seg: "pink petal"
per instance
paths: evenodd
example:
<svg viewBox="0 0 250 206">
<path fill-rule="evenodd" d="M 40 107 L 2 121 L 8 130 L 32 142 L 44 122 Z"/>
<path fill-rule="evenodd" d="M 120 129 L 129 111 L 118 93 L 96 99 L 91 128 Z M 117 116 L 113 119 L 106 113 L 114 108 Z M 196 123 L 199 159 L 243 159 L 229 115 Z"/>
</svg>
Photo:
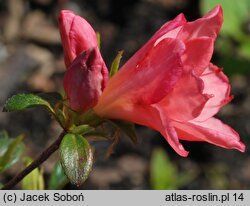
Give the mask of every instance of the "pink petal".
<svg viewBox="0 0 250 206">
<path fill-rule="evenodd" d="M 214 45 L 214 41 L 212 38 L 206 37 L 201 37 L 189 40 L 185 43 L 186 49 L 185 53 L 182 57 L 183 64 L 189 66 L 188 68 L 194 68 L 195 73 L 199 76 L 200 76 L 205 69 L 209 64 L 213 53 Z"/>
<path fill-rule="evenodd" d="M 95 32 L 89 23 L 84 19 L 79 16 L 76 15 L 72 12 L 68 10 L 62 10 L 59 15 L 59 28 L 61 36 L 63 46 L 65 54 L 65 63 L 67 68 L 72 62 L 80 53 L 97 46 L 97 40 Z"/>
<path fill-rule="evenodd" d="M 154 34 L 150 40 L 150 41 L 154 42 L 160 38 L 163 37 L 161 40 L 165 38 L 175 38 L 177 35 L 179 31 L 182 27 L 182 26 L 186 24 L 187 22 L 185 18 L 184 14 L 181 13 L 174 19 L 173 20 L 166 23 Z"/>
<path fill-rule="evenodd" d="M 174 127 L 172 125 L 170 121 L 164 113 L 162 113 L 161 109 L 153 106 L 147 105 L 139 105 L 133 104 L 126 102 L 120 102 L 120 104 L 116 104 L 116 106 L 112 107 L 112 112 L 107 113 L 106 117 L 108 116 L 109 118 L 126 120 L 129 121 L 142 125 L 146 126 L 158 131 L 163 135 L 166 140 L 177 153 L 182 156 L 185 157 L 189 154 L 188 153 L 179 141 L 177 134 Z"/>
<path fill-rule="evenodd" d="M 246 151 L 245 150 L 245 145 L 241 142 L 240 141 L 238 133 L 232 129 L 232 128 L 227 125 L 223 123 L 218 119 L 214 118 L 211 118 L 203 122 L 189 121 L 191 122 L 183 123 L 175 122 L 173 123 L 176 128 L 178 134 L 180 138 L 180 139 L 192 141 L 205 141 L 218 146 L 229 149 L 236 149 L 242 152 Z"/>
<path fill-rule="evenodd" d="M 112 113 L 112 109 L 110 110 L 107 108 L 111 108 L 116 104 L 120 103 L 120 101 L 125 102 L 130 102 L 134 104 L 146 104 L 146 105 L 155 103 L 159 101 L 166 96 L 166 94 L 170 92 L 181 75 L 183 67 L 182 68 L 180 57 L 184 50 L 184 44 L 178 40 L 172 39 L 165 39 L 150 50 L 148 52 L 144 57 L 137 65 L 136 67 L 130 67 L 123 70 L 123 72 L 118 72 L 115 76 L 111 78 L 100 99 L 95 109 L 97 113 L 101 114 L 106 110 Z M 108 113 L 107 111 L 104 112 Z"/>
<path fill-rule="evenodd" d="M 165 39 L 156 46 L 149 51 L 149 53 L 136 67 L 134 71 L 135 78 L 131 88 L 132 90 L 136 90 L 136 94 L 141 95 L 136 97 L 136 101 L 140 104 L 153 104 L 158 102 L 168 94 L 173 88 L 175 84 L 180 77 L 182 73 L 183 68 L 180 59 L 180 57 L 184 50 L 184 44 L 178 40 L 170 39 Z"/>
<path fill-rule="evenodd" d="M 230 94 L 230 86 L 229 81 L 227 77 L 222 71 L 222 69 L 221 69 L 216 66 L 212 64 L 210 64 L 206 69 L 202 75 L 200 76 L 204 83 L 204 93 L 211 94 L 213 95 L 213 97 L 209 99 L 201 113 L 195 120 L 198 121 L 203 121 L 215 115 L 220 109 L 222 107 L 229 102 L 233 98 Z"/>
<path fill-rule="evenodd" d="M 182 39 L 184 41 L 188 41 L 188 40 L 196 38 L 206 36 L 204 37 L 209 37 L 213 39 L 216 39 L 218 33 L 222 25 L 223 21 L 223 12 L 221 6 L 216 6 L 216 7 L 204 16 L 203 17 L 192 22 L 189 22 L 183 26 L 179 33 L 177 37 L 178 38 Z"/>
<path fill-rule="evenodd" d="M 158 113 L 160 120 L 160 124 L 158 123 L 157 127 L 159 127 L 155 130 L 161 131 L 160 132 L 171 146 L 179 155 L 184 157 L 188 156 L 188 154 L 189 152 L 184 149 L 183 145 L 179 142 L 179 138 L 177 133 L 172 123 L 168 118 L 167 115 L 164 110 L 163 110 L 157 106 L 155 108 Z"/>
<path fill-rule="evenodd" d="M 172 92 L 170 93 L 160 102 L 157 105 L 162 108 L 169 118 L 176 121 L 187 121 L 193 119 L 199 115 L 210 96 L 203 94 L 203 81 L 191 72 L 187 73 L 184 73 L 177 83 Z"/>
<path fill-rule="evenodd" d="M 186 20 L 183 14 L 179 14 L 175 19 L 166 23 L 151 37 L 149 41 L 132 56 L 119 71 L 121 73 L 123 73 L 123 70 L 126 70 L 126 68 L 136 67 L 136 66 L 144 57 L 148 52 L 154 45 L 155 43 L 161 36 L 165 35 L 163 39 L 166 38 L 175 38 L 175 37 L 180 29 L 180 27 L 186 23 Z"/>
</svg>

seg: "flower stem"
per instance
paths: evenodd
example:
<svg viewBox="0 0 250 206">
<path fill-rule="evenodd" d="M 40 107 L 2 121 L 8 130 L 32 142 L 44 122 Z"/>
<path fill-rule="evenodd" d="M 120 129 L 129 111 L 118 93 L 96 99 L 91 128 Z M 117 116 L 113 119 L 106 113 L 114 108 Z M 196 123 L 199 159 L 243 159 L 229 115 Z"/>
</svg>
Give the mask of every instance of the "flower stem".
<svg viewBox="0 0 250 206">
<path fill-rule="evenodd" d="M 66 133 L 65 131 L 62 131 L 58 138 L 45 150 L 41 153 L 39 157 L 36 159 L 29 165 L 18 174 L 15 176 L 7 183 L 2 187 L 2 190 L 8 190 L 12 188 L 17 184 L 27 175 L 36 168 L 49 158 L 59 147 L 62 140 Z"/>
</svg>

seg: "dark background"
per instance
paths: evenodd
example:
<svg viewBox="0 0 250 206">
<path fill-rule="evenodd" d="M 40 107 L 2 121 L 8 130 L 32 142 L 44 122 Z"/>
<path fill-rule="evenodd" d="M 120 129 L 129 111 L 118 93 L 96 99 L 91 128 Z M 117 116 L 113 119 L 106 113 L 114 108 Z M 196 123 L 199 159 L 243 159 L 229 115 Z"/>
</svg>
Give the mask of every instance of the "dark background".
<svg viewBox="0 0 250 206">
<path fill-rule="evenodd" d="M 62 9 L 71 9 L 89 21 L 96 31 L 101 33 L 101 51 L 108 67 L 119 50 L 124 49 L 125 53 L 122 60 L 122 64 L 139 48 L 143 45 L 160 26 L 181 12 L 183 12 L 189 21 L 196 19 L 202 15 L 200 11 L 201 1 L 172 0 L 87 0 L 83 1 L 63 0 L 0 0 L 0 109 L 8 97 L 19 92 L 41 92 L 62 91 L 62 80 L 65 69 L 63 58 L 63 53 L 57 23 L 57 14 Z M 154 188 L 150 182 L 151 174 L 151 164 L 152 152 L 156 148 L 163 148 L 171 161 L 170 166 L 174 166 L 180 174 L 185 174 L 191 171 L 193 175 L 190 180 L 175 187 L 181 189 L 250 189 L 250 158 L 249 154 L 250 118 L 250 88 L 249 84 L 250 76 L 247 70 L 250 58 L 237 56 L 239 42 L 233 38 L 226 36 L 227 41 L 224 45 L 222 36 L 212 61 L 221 67 L 225 67 L 224 71 L 229 74 L 235 99 L 218 114 L 219 118 L 233 127 L 240 133 L 242 140 L 247 146 L 246 154 L 232 150 L 228 150 L 204 143 L 190 142 L 183 142 L 184 146 L 190 151 L 190 155 L 186 158 L 178 156 L 159 133 L 143 127 L 137 126 L 137 130 L 140 141 L 138 145 L 133 145 L 128 138 L 122 136 L 121 140 L 115 148 L 114 153 L 107 159 L 103 157 L 109 143 L 102 143 L 96 144 L 96 161 L 91 175 L 81 189 L 149 189 Z M 38 154 L 55 139 L 60 130 L 56 122 L 42 109 L 37 108 L 20 112 L 8 113 L 0 113 L 0 129 L 6 129 L 12 138 L 24 132 L 26 149 L 25 154 L 34 158 Z M 46 181 L 58 157 L 56 152 L 43 166 Z M 13 168 L 0 175 L 1 182 L 5 182 L 20 170 L 22 163 L 20 162 Z M 249 37 L 248 18 L 242 25 L 243 32 Z M 228 44 L 232 49 L 228 53 L 223 53 Z M 65 189 L 75 189 L 75 186 L 68 184 Z M 234 59 L 233 63 L 228 62 Z"/>
</svg>

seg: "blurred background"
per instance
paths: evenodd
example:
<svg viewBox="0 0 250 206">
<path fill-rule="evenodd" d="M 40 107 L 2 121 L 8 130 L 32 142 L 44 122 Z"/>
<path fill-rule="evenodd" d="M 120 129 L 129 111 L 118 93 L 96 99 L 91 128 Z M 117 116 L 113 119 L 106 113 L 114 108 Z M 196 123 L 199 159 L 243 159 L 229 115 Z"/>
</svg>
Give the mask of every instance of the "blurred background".
<svg viewBox="0 0 250 206">
<path fill-rule="evenodd" d="M 124 49 L 125 53 L 122 59 L 122 64 L 139 48 L 145 43 L 160 26 L 182 12 L 190 22 L 196 19 L 218 4 L 223 5 L 225 20 L 221 33 L 217 40 L 212 62 L 223 68 L 225 73 L 229 75 L 232 88 L 232 93 L 235 97 L 231 103 L 221 110 L 217 116 L 238 131 L 243 142 L 248 146 L 245 153 L 223 149 L 207 143 L 191 142 L 182 142 L 190 154 L 186 159 L 178 156 L 159 133 L 147 128 L 138 126 L 136 127 L 140 142 L 134 146 L 128 138 L 122 136 L 112 155 L 107 159 L 104 155 L 109 143 L 101 143 L 94 145 L 96 154 L 94 167 L 87 181 L 79 189 L 250 189 L 250 181 L 250 84 L 250 0 L 237 1 L 223 0 L 92 0 L 0 0 L 0 110 L 8 97 L 19 92 L 45 92 L 62 91 L 62 80 L 65 69 L 63 58 L 63 52 L 58 31 L 57 18 L 58 12 L 62 9 L 71 9 L 88 20 L 91 24 L 101 35 L 101 51 L 108 67 L 119 50 Z M 23 159 L 24 155 L 34 158 L 47 146 L 54 140 L 60 131 L 60 128 L 44 109 L 36 108 L 20 112 L 8 113 L 0 113 L 0 138 L 4 139 L 7 135 L 12 138 L 24 133 L 23 141 L 25 146 L 24 153 L 20 156 L 22 149 L 18 149 L 16 153 L 22 158 L 16 159 L 11 167 L 4 166 L 3 160 L 0 159 L 0 182 L 5 183 L 31 160 Z M 37 177 L 43 176 L 43 188 L 52 189 L 77 189 L 74 185 L 68 184 L 60 168 L 56 163 L 59 155 L 56 153 L 34 173 L 35 178 L 19 184 L 16 188 L 29 188 L 29 181 L 36 181 Z M 4 141 L 0 139 L 0 144 Z"/>
</svg>

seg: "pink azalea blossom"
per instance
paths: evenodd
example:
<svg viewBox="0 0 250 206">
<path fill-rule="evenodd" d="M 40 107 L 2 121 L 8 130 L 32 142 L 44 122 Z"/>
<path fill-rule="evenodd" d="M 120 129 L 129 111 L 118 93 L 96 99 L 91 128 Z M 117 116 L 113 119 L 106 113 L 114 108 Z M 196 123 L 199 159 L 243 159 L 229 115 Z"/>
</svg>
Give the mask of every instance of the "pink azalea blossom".
<svg viewBox="0 0 250 206">
<path fill-rule="evenodd" d="M 97 40 L 95 32 L 88 22 L 79 16 L 75 15 L 72 11 L 64 10 L 59 13 L 59 28 L 61 36 L 63 46 L 64 50 L 64 56 L 65 64 L 67 68 L 64 78 L 64 88 L 67 98 L 69 102 L 69 106 L 74 110 L 81 113 L 93 107 L 97 104 L 99 97 L 104 89 L 106 85 L 108 78 L 108 71 L 98 48 Z"/>
<path fill-rule="evenodd" d="M 184 149 L 179 140 L 200 141 L 205 141 L 224 148 L 239 150 L 245 152 L 245 146 L 240 140 L 238 133 L 215 117 L 213 117 L 221 108 L 231 100 L 229 80 L 222 70 L 210 62 L 214 47 L 215 40 L 223 22 L 223 12 L 221 6 L 217 6 L 203 17 L 192 22 L 187 22 L 183 14 L 178 15 L 175 19 L 163 25 L 144 46 L 131 57 L 122 67 L 116 75 L 111 78 L 99 99 L 98 104 L 94 107 L 94 111 L 101 117 L 126 120 L 155 129 L 160 132 L 175 151 L 182 156 L 187 156 L 189 152 Z M 84 32 L 84 38 L 88 38 L 93 41 L 92 32 Z M 77 53 L 73 51 L 69 55 L 69 59 Z M 80 33 L 76 35 L 82 35 L 81 30 L 83 26 L 78 26 Z M 86 41 L 83 47 L 86 48 Z"/>
</svg>

